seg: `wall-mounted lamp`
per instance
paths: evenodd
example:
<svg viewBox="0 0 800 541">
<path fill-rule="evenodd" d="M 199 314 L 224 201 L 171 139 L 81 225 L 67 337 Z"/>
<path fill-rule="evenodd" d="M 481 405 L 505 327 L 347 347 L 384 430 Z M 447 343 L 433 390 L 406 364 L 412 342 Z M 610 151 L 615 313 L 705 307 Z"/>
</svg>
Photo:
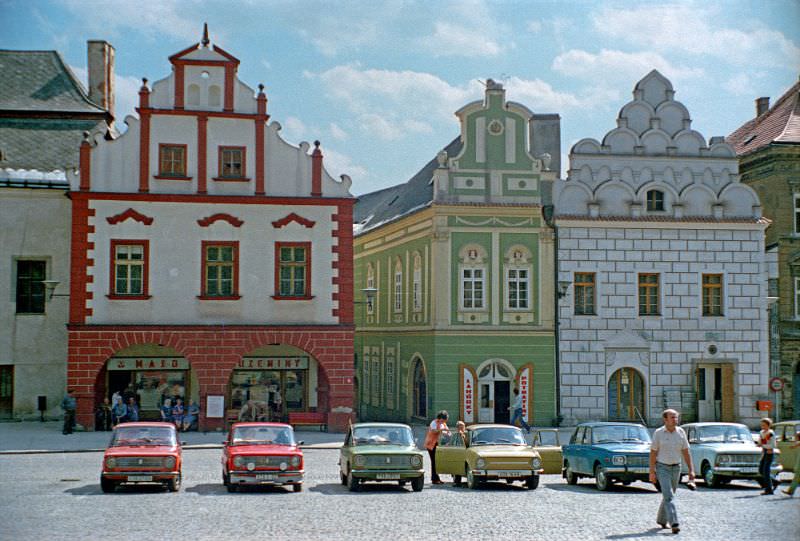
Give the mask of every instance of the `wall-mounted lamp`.
<svg viewBox="0 0 800 541">
<path fill-rule="evenodd" d="M 68 297 L 69 295 L 68 293 L 64 294 L 56 294 L 55 290 L 60 283 L 60 281 L 56 280 L 43 280 L 40 282 L 44 285 L 46 292 L 49 292 L 49 296 L 48 294 L 46 298 L 51 299 L 56 296 L 61 297 Z"/>
<path fill-rule="evenodd" d="M 571 282 L 567 281 L 558 281 L 558 287 L 557 294 L 559 299 L 565 297 L 568 293 Z"/>
</svg>

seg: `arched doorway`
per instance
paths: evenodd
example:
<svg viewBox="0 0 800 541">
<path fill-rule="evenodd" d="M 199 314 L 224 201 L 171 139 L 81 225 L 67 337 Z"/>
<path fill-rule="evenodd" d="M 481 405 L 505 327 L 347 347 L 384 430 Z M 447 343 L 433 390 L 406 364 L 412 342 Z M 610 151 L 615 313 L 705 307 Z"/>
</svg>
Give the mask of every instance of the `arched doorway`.
<svg viewBox="0 0 800 541">
<path fill-rule="evenodd" d="M 509 408 L 512 383 L 515 375 L 515 368 L 508 362 L 501 359 L 491 359 L 481 364 L 477 370 L 479 391 L 478 398 L 479 407 L 478 412 L 478 421 L 482 423 L 507 423 L 511 420 Z"/>
<path fill-rule="evenodd" d="M 640 373 L 633 368 L 625 367 L 614 372 L 608 382 L 608 419 L 614 421 L 634 421 L 639 422 L 646 418 L 644 408 L 644 381 Z"/>
<path fill-rule="evenodd" d="M 416 358 L 414 362 L 412 385 L 412 414 L 414 417 L 427 418 L 428 414 L 427 409 L 427 394 L 426 373 L 424 365 L 421 359 Z"/>
</svg>

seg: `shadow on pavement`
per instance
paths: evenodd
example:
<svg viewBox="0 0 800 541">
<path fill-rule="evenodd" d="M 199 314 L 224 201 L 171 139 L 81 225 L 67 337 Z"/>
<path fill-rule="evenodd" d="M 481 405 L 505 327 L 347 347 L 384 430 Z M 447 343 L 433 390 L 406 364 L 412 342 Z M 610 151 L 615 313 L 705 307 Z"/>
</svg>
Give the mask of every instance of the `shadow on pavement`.
<svg viewBox="0 0 800 541">
<path fill-rule="evenodd" d="M 287 487 L 266 485 L 252 486 L 239 485 L 234 493 L 230 494 L 267 494 L 272 493 L 279 494 L 292 492 L 292 487 Z M 186 493 L 193 493 L 205 496 L 220 496 L 229 494 L 225 486 L 220 483 L 207 483 L 192 486 L 185 489 Z"/>
<path fill-rule="evenodd" d="M 571 492 L 583 494 L 594 494 L 602 496 L 608 492 L 629 493 L 656 494 L 661 494 L 654 487 L 636 486 L 626 486 L 619 484 L 614 484 L 605 492 L 597 490 L 593 484 L 585 484 L 571 485 L 560 483 L 548 483 L 541 485 L 553 490 Z"/>
<path fill-rule="evenodd" d="M 409 484 L 402 488 L 398 484 L 381 483 L 368 483 L 359 485 L 359 490 L 355 492 L 350 492 L 348 488 L 338 483 L 329 483 L 327 484 L 317 484 L 316 486 L 309 488 L 309 492 L 316 492 L 327 495 L 345 494 L 360 495 L 367 495 L 379 493 L 413 493 Z M 426 490 L 430 487 L 425 487 Z"/>
<path fill-rule="evenodd" d="M 623 539 L 634 538 L 649 537 L 661 535 L 662 530 L 656 527 L 647 530 L 643 532 L 639 532 L 624 534 L 615 534 L 606 536 L 606 539 Z M 672 535 L 670 529 L 666 529 L 662 532 Z"/>
<path fill-rule="evenodd" d="M 148 485 L 126 485 L 118 486 L 113 493 L 103 493 L 99 484 L 89 484 L 84 486 L 65 489 L 64 492 L 75 496 L 111 496 L 115 494 L 136 493 L 161 493 L 168 492 L 164 486 L 156 484 Z"/>
</svg>

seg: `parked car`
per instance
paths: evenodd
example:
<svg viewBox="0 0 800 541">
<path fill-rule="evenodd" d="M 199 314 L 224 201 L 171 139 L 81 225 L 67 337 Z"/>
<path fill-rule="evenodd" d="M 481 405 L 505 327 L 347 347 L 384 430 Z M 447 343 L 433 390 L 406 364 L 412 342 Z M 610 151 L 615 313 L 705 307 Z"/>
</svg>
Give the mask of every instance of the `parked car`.
<svg viewBox="0 0 800 541">
<path fill-rule="evenodd" d="M 303 443 L 295 441 L 293 428 L 289 424 L 260 422 L 243 422 L 233 424 L 224 445 L 222 456 L 222 471 L 223 483 L 231 493 L 241 486 L 264 485 L 291 486 L 294 492 L 301 492 L 304 478 L 304 466 L 303 453 L 298 445 Z"/>
<path fill-rule="evenodd" d="M 569 443 L 562 448 L 563 460 L 562 475 L 570 485 L 575 485 L 581 477 L 594 478 L 597 489 L 602 491 L 609 490 L 616 481 L 628 486 L 633 481 L 649 481 L 649 456 L 651 440 L 649 433 L 643 425 L 633 423 L 613 422 L 589 422 L 578 425 Z"/>
<path fill-rule="evenodd" d="M 384 482 L 396 482 L 401 486 L 411 483 L 413 491 L 418 492 L 423 489 L 424 482 L 423 453 L 415 445 L 412 430 L 408 425 L 393 423 L 357 423 L 348 429 L 340 454 L 339 462 L 341 483 L 348 487 L 350 491 L 357 491 L 362 483 L 369 481 Z"/>
<path fill-rule="evenodd" d="M 784 421 L 776 423 L 773 427 L 776 437 L 777 446 L 780 452 L 780 462 L 783 468 L 783 471 L 794 472 L 794 468 L 800 448 L 791 448 L 791 446 L 797 442 L 797 433 L 800 429 L 800 420 L 792 420 L 790 421 Z"/>
<path fill-rule="evenodd" d="M 466 477 L 468 488 L 473 489 L 478 488 L 484 481 L 503 480 L 509 483 L 522 480 L 528 489 L 537 489 L 542 471 L 542 460 L 538 452 L 528 445 L 521 430 L 515 426 L 496 424 L 479 424 L 467 427 L 465 438 L 456 432 L 450 436 L 442 435 L 436 451 L 436 459 L 437 473 L 453 475 L 455 483 L 460 483 L 462 476 Z"/>
<path fill-rule="evenodd" d="M 745 425 L 736 423 L 702 422 L 682 425 L 689 441 L 693 464 L 708 487 L 717 487 L 727 483 L 734 479 L 747 479 L 758 480 L 760 476 L 758 469 L 762 451 L 754 442 L 751 432 Z M 773 478 L 779 473 L 782 467 L 774 460 L 772 467 Z M 682 474 L 688 474 L 688 468 L 685 462 L 682 466 Z"/>
<path fill-rule="evenodd" d="M 543 474 L 560 474 L 562 462 L 562 448 L 560 442 L 558 429 L 536 429 L 533 431 L 532 446 L 539 454 L 542 461 Z"/>
<path fill-rule="evenodd" d="M 182 453 L 174 424 L 161 422 L 131 422 L 117 425 L 114 429 L 110 443 L 104 454 L 101 477 L 101 490 L 106 493 L 113 492 L 119 484 L 159 483 L 165 485 L 169 490 L 174 492 L 179 490 L 181 482 Z"/>
</svg>

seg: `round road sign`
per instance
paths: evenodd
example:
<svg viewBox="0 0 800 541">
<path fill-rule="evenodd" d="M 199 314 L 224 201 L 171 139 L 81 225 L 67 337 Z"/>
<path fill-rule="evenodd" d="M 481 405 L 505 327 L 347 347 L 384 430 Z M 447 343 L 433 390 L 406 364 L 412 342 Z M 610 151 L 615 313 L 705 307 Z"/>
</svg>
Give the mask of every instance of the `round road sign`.
<svg viewBox="0 0 800 541">
<path fill-rule="evenodd" d="M 783 389 L 784 385 L 782 378 L 778 377 L 773 377 L 769 382 L 769 386 L 772 391 L 777 392 L 781 391 Z"/>
</svg>

